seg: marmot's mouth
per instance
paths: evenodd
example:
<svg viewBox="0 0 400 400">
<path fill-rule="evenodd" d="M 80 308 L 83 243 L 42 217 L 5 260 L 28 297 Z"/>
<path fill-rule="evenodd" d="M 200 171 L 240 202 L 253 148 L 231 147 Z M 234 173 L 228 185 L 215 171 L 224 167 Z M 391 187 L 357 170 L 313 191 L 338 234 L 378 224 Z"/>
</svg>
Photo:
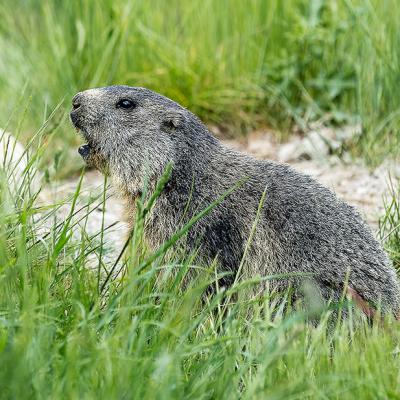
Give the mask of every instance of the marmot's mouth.
<svg viewBox="0 0 400 400">
<path fill-rule="evenodd" d="M 82 157 L 85 161 L 86 161 L 93 149 L 93 146 L 89 143 L 85 143 L 87 144 L 82 145 L 78 148 L 78 152 Z M 79 127 L 75 125 L 75 127 L 77 131 L 84 140 L 88 140 L 86 131 L 82 128 Z"/>
</svg>

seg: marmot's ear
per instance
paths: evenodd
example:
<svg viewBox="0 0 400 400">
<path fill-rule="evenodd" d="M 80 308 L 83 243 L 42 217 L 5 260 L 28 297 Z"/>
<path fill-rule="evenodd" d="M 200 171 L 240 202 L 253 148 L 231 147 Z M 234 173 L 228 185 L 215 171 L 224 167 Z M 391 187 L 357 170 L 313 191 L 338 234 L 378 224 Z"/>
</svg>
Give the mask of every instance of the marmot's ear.
<svg viewBox="0 0 400 400">
<path fill-rule="evenodd" d="M 171 109 L 166 112 L 163 120 L 161 126 L 162 130 L 169 132 L 172 132 L 178 129 L 183 126 L 184 122 L 184 115 L 181 111 L 173 109 Z"/>
</svg>

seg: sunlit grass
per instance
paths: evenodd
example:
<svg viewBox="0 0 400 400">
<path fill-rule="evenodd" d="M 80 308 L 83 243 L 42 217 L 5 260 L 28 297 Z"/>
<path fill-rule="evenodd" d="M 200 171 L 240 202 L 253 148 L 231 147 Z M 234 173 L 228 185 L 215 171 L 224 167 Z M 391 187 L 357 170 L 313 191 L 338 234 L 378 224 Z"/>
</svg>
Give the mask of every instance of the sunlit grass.
<svg viewBox="0 0 400 400">
<path fill-rule="evenodd" d="M 143 226 L 153 198 L 139 202 L 135 229 L 125 252 L 110 262 L 106 255 L 108 227 L 91 234 L 85 228 L 95 209 L 107 201 L 108 194 L 88 195 L 79 183 L 74 194 L 56 203 L 42 200 L 35 176 L 45 184 L 79 166 L 69 153 L 77 139 L 66 118 L 71 96 L 78 90 L 109 84 L 127 84 L 151 87 L 185 105 L 209 123 L 216 124 L 238 136 L 259 125 L 271 125 L 284 137 L 294 124 L 306 130 L 310 122 L 323 118 L 330 124 L 362 123 L 363 132 L 352 149 L 372 163 L 397 152 L 399 140 L 399 35 L 400 3 L 394 0 L 349 0 L 155 1 L 96 1 L 5 0 L 0 3 L 0 104 L 2 108 L 0 124 L 28 144 L 28 154 L 23 154 L 24 165 L 16 181 L 14 167 L 0 164 L 0 398 L 54 398 L 244 399 L 355 399 L 397 398 L 400 391 L 399 324 L 390 319 L 370 325 L 359 314 L 333 323 L 329 314 L 341 305 L 331 305 L 318 319 L 304 310 L 290 307 L 285 297 L 266 293 L 257 297 L 246 296 L 243 288 L 256 282 L 237 282 L 228 290 L 217 290 L 214 297 L 205 296 L 206 289 L 215 279 L 215 266 L 196 266 L 193 255 L 170 251 L 173 245 L 185 235 L 186 226 L 154 253 L 144 246 Z M 400 258 L 398 181 L 392 180 L 392 197 L 386 201 L 386 212 L 381 221 L 381 237 L 397 269 Z"/>
</svg>

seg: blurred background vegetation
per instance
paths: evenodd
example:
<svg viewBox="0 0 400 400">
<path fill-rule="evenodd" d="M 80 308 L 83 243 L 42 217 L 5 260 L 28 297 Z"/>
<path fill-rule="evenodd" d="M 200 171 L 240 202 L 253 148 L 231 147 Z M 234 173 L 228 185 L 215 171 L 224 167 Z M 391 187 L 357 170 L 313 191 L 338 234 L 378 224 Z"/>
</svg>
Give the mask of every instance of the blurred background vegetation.
<svg viewBox="0 0 400 400">
<path fill-rule="evenodd" d="M 177 101 L 199 115 L 205 122 L 217 125 L 227 135 L 239 136 L 259 127 L 273 128 L 279 139 L 285 139 L 294 130 L 307 131 L 310 123 L 318 121 L 333 125 L 362 123 L 362 135 L 354 140 L 353 152 L 373 163 L 381 161 L 388 153 L 395 154 L 399 144 L 400 102 L 397 86 L 400 81 L 399 58 L 400 54 L 398 22 L 400 18 L 400 3 L 396 0 L 210 0 L 130 1 L 122 0 L 98 1 L 16 0 L 2 0 L 0 7 L 0 55 L 1 125 L 5 126 L 12 112 L 29 102 L 30 111 L 19 128 L 28 134 L 43 122 L 61 100 L 61 108 L 46 129 L 50 131 L 61 122 L 56 138 L 57 149 L 63 150 L 79 141 L 65 117 L 73 93 L 86 88 L 114 84 L 124 84 L 149 87 Z M 13 127 L 13 118 L 7 124 Z"/>
<path fill-rule="evenodd" d="M 362 135 L 354 137 L 349 149 L 372 166 L 398 154 L 400 115 L 399 77 L 400 33 L 400 0 L 173 0 L 165 1 L 123 0 L 0 0 L 0 125 L 28 143 L 29 157 L 24 154 L 12 166 L 4 162 L 0 169 L 0 399 L 81 399 L 117 398 L 182 399 L 378 399 L 399 398 L 400 334 L 397 323 L 389 318 L 372 324 L 356 311 L 334 325 L 329 323 L 330 312 L 347 307 L 346 303 L 332 304 L 317 323 L 306 323 L 316 316 L 288 307 L 286 296 L 278 299 L 266 292 L 255 298 L 245 298 L 246 287 L 258 281 L 240 282 L 204 301 L 203 292 L 218 276 L 212 266 L 188 287 L 185 275 L 193 265 L 192 255 L 170 254 L 167 246 L 154 253 L 142 252 L 145 204 L 139 205 L 129 257 L 108 261 L 108 244 L 103 235 L 114 227 L 105 225 L 106 181 L 98 194 L 92 193 L 76 178 L 72 184 L 77 191 L 62 200 L 40 201 L 40 189 L 33 184 L 43 165 L 52 160 L 58 177 L 82 166 L 74 148 L 80 140 L 67 120 L 73 93 L 91 87 L 115 84 L 147 86 L 180 102 L 227 136 L 239 137 L 259 128 L 271 128 L 280 141 L 295 133 L 307 132 L 316 122 L 335 127 L 361 125 Z M 379 226 L 379 237 L 399 271 L 400 267 L 400 193 L 397 179 L 393 179 Z M 121 278 L 113 277 L 103 292 L 102 274 L 110 276 L 120 259 L 124 271 Z M 87 228 L 97 212 L 101 211 L 101 230 L 93 232 Z M 18 185 L 12 185 L 15 168 L 21 173 Z M 55 176 L 42 168 L 48 184 Z M 48 191 L 57 191 L 59 187 L 50 185 Z M 237 295 L 237 302 L 225 302 Z"/>
</svg>

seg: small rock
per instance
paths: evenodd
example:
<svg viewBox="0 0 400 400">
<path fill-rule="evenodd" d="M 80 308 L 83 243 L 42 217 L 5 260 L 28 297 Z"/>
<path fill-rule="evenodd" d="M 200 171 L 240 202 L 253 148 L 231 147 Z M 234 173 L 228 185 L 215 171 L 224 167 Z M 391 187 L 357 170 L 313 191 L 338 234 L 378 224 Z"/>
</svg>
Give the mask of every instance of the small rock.
<svg viewBox="0 0 400 400">
<path fill-rule="evenodd" d="M 336 129 L 324 127 L 310 131 L 306 134 L 304 138 L 295 137 L 289 142 L 282 145 L 278 152 L 278 160 L 284 162 L 303 160 L 323 160 L 331 154 L 338 150 L 347 142 L 355 136 L 360 134 L 361 130 L 360 126 L 347 126 L 340 129 Z"/>
</svg>

